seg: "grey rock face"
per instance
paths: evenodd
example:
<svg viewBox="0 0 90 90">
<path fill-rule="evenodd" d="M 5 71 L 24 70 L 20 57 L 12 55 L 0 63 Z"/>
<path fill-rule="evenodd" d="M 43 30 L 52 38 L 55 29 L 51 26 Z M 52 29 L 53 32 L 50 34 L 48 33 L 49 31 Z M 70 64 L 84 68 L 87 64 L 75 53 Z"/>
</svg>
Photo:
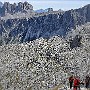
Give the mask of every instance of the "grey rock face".
<svg viewBox="0 0 90 90">
<path fill-rule="evenodd" d="M 76 35 L 72 41 L 70 42 L 70 46 L 71 48 L 80 47 L 81 43 L 82 36 Z"/>
<path fill-rule="evenodd" d="M 89 9 L 90 5 L 88 5 L 86 6 L 85 7 L 73 10 L 70 10 L 65 12 L 61 12 L 53 13 L 52 9 L 50 9 L 52 12 L 46 14 L 38 15 L 27 18 L 27 16 L 22 19 L 21 20 L 18 16 L 18 18 L 10 19 L 3 20 L 3 18 L 0 22 L 1 22 L 0 25 L 0 29 L 1 27 L 0 33 L 1 41 L 5 41 L 0 45 L 11 43 L 16 43 L 29 42 L 30 40 L 34 40 L 41 37 L 45 38 L 49 38 L 56 35 L 63 36 L 65 36 L 68 32 L 69 31 L 76 28 L 76 26 L 86 24 L 84 23 L 90 22 L 90 17 L 89 19 L 90 14 L 89 16 L 90 11 Z M 31 11 L 33 7 L 29 4 L 27 2 L 23 3 L 19 2 L 17 7 L 15 4 L 14 4 L 12 8 L 15 10 L 11 10 L 11 7 L 12 5 L 8 3 L 7 3 L 3 6 L 8 8 L 9 9 L 4 9 L 8 12 L 13 11 L 13 12 L 15 11 L 19 12 L 18 11 L 24 12 L 25 10 L 25 12 L 31 9 Z"/>
<path fill-rule="evenodd" d="M 12 4 L 8 3 L 10 2 L 5 2 L 1 8 L 0 6 L 0 12 L 1 10 L 0 14 L 1 16 L 5 16 L 7 13 L 12 14 L 14 14 L 18 12 L 24 13 L 28 13 L 29 11 L 29 13 L 33 11 L 33 6 L 27 2 L 21 3 L 23 2 L 19 2 L 18 5 L 16 3 Z"/>
<path fill-rule="evenodd" d="M 48 8 L 47 11 L 49 12 L 53 12 L 53 8 Z"/>
<path fill-rule="evenodd" d="M 23 2 L 19 2 L 18 5 L 17 9 L 18 8 L 17 10 L 23 12 L 27 12 L 28 10 L 31 11 L 33 10 L 33 6 L 27 2 L 21 3 Z"/>
</svg>

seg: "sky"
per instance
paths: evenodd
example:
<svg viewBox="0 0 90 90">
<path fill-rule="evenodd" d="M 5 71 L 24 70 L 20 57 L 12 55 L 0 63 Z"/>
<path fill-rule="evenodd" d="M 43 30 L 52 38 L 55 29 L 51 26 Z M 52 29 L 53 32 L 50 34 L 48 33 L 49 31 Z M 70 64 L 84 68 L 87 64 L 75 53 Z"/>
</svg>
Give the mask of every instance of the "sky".
<svg viewBox="0 0 90 90">
<path fill-rule="evenodd" d="M 42 9 L 53 8 L 54 10 L 58 10 L 61 9 L 66 11 L 67 10 L 80 8 L 88 4 L 90 4 L 90 0 L 0 0 L 0 1 L 4 3 L 4 2 L 8 2 L 12 3 L 17 2 L 15 3 L 22 2 L 28 1 L 31 5 L 32 3 L 34 10 Z"/>
</svg>

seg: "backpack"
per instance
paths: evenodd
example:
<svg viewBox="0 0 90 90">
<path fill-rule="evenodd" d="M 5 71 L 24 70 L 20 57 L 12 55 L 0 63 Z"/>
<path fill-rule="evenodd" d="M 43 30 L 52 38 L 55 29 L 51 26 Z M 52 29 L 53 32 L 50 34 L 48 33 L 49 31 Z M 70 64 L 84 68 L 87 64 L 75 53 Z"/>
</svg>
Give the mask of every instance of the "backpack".
<svg viewBox="0 0 90 90">
<path fill-rule="evenodd" d="M 74 84 L 74 86 L 79 86 L 80 82 L 79 79 L 75 79 Z"/>
</svg>

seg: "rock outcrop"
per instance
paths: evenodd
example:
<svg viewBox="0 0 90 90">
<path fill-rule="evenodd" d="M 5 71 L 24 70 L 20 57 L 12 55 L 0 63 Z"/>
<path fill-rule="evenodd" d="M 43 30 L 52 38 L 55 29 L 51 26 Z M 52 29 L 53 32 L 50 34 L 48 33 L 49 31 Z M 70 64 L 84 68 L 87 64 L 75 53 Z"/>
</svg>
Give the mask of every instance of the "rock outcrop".
<svg viewBox="0 0 90 90">
<path fill-rule="evenodd" d="M 31 13 L 33 10 L 33 6 L 27 2 L 21 3 L 23 2 L 19 2 L 18 5 L 16 3 L 12 4 L 8 3 L 10 2 L 5 2 L 1 8 L 0 6 L 0 14 L 1 16 L 5 16 L 7 13 L 12 14 L 19 13 L 17 12 L 26 13 Z"/>
<path fill-rule="evenodd" d="M 49 38 L 56 35 L 60 35 L 61 37 L 64 36 L 64 38 L 66 34 L 73 29 L 77 28 L 75 27 L 81 25 L 82 25 L 88 22 L 90 22 L 90 14 L 89 16 L 90 10 L 90 5 L 87 5 L 83 7 L 78 9 L 66 11 L 67 12 L 62 12 L 56 11 L 58 12 L 52 11 L 52 9 L 50 9 L 51 11 L 49 13 L 37 14 L 30 17 L 30 14 L 28 17 L 25 13 L 25 17 L 22 13 L 23 18 L 19 18 L 19 17 L 17 14 L 15 17 L 16 17 L 18 18 L 14 18 L 14 16 L 13 14 L 12 17 L 14 19 L 9 19 L 9 15 L 8 14 L 8 19 L 2 17 L 0 23 L 0 36 L 1 40 L 0 42 L 3 42 L 1 43 L 0 43 L 1 45 L 5 44 L 14 43 L 18 43 L 29 42 L 29 41 L 37 39 L 41 37 L 45 38 Z M 14 5 L 13 6 L 13 7 L 17 7 L 12 10 L 10 7 L 11 4 L 7 3 L 2 7 L 6 7 L 5 11 L 10 12 L 16 10 L 17 12 L 19 11 L 23 12 L 28 10 L 28 9 L 30 10 L 31 5 L 30 5 L 26 2 L 24 3 L 18 3 L 18 6 Z"/>
</svg>

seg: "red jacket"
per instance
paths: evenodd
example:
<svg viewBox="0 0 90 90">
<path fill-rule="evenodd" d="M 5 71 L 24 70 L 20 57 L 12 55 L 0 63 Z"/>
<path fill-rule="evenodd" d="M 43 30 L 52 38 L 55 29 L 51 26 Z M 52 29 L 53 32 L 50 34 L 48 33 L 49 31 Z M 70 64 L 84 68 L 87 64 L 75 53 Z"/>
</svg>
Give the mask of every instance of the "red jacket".
<svg viewBox="0 0 90 90">
<path fill-rule="evenodd" d="M 80 82 L 80 80 L 75 78 L 74 81 L 74 86 L 79 86 Z"/>
</svg>

